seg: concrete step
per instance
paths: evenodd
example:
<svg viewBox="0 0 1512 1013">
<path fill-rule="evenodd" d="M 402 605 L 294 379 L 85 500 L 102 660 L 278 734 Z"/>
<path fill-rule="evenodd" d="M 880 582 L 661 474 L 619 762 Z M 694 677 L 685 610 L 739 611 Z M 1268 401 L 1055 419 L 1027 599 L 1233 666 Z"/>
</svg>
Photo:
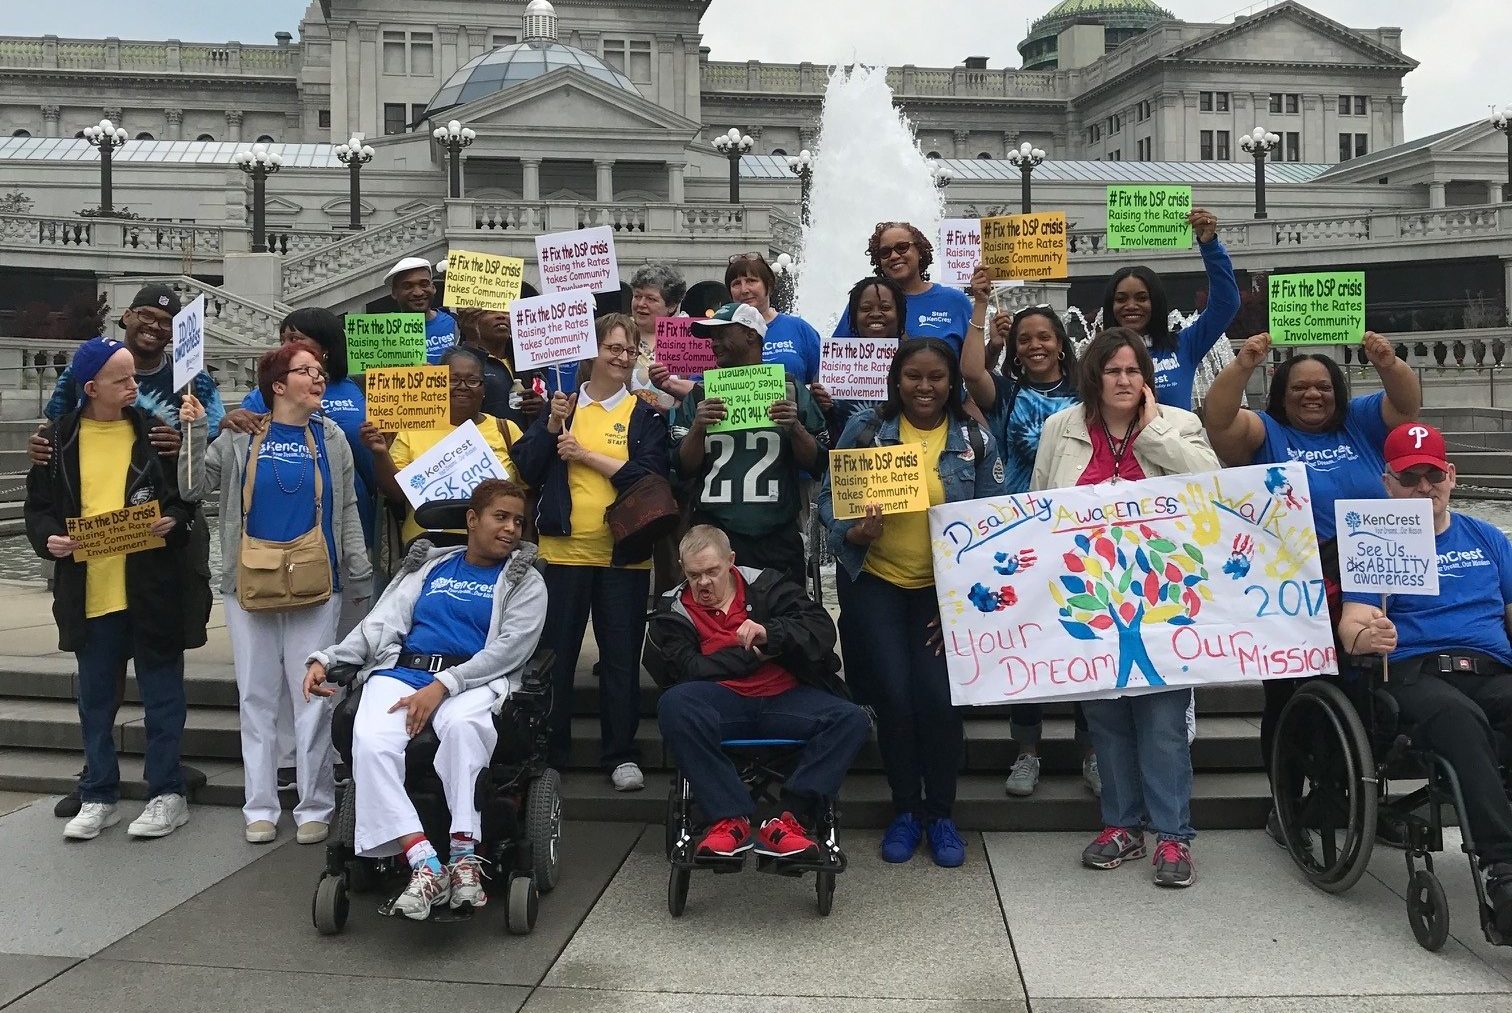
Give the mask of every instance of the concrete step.
<svg viewBox="0 0 1512 1013">
<path fill-rule="evenodd" d="M 1463 451 L 1480 449 L 1494 451 L 1512 451 L 1512 432 L 1498 431 L 1450 430 L 1443 433 L 1448 450 L 1458 461 L 1458 455 Z"/>
<path fill-rule="evenodd" d="M 1033 797 L 1013 800 L 1003 794 L 1000 776 L 968 773 L 959 780 L 955 817 L 963 829 L 994 831 L 1097 831 L 1100 823 L 1097 802 L 1076 775 L 1045 777 Z M 646 790 L 634 793 L 616 793 L 601 772 L 568 772 L 564 777 L 565 810 L 572 820 L 664 823 L 670 776 L 650 776 Z M 1271 803 L 1264 774 L 1248 773 L 1199 773 L 1194 782 L 1192 818 L 1199 830 L 1261 828 Z M 80 764 L 76 754 L 50 750 L 0 749 L 0 790 L 63 794 L 72 789 Z M 841 793 L 843 827 L 872 828 L 884 827 L 893 815 L 885 779 L 878 773 L 857 772 L 847 779 Z M 196 804 L 240 806 L 244 800 L 241 767 L 215 758 L 186 758 L 185 763 L 200 768 L 209 779 L 191 800 Z M 139 800 L 146 797 L 139 757 L 126 756 L 121 759 L 122 797 Z M 293 796 L 285 794 L 285 806 L 293 805 Z"/>
</svg>

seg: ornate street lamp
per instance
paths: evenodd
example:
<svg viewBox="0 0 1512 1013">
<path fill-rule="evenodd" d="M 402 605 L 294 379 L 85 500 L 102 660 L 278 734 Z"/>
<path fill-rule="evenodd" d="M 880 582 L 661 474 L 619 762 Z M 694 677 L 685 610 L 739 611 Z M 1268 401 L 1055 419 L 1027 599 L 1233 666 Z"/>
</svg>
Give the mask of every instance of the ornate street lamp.
<svg viewBox="0 0 1512 1013">
<path fill-rule="evenodd" d="M 715 138 L 713 142 L 713 147 L 730 161 L 730 204 L 740 204 L 739 177 L 739 166 L 741 157 L 754 149 L 754 142 L 750 136 L 744 135 L 736 128 L 731 128 L 728 132 Z"/>
<path fill-rule="evenodd" d="M 1491 125 L 1497 130 L 1502 132 L 1507 136 L 1508 154 L 1508 183 L 1504 186 L 1503 197 L 1504 201 L 1512 201 L 1512 105 L 1506 106 L 1494 106 L 1490 118 Z"/>
<path fill-rule="evenodd" d="M 85 128 L 82 132 L 86 140 L 99 151 L 101 186 L 101 212 L 105 215 L 113 214 L 112 154 L 126 142 L 127 134 L 125 130 L 117 127 L 108 119 L 102 119 L 98 125 Z"/>
<path fill-rule="evenodd" d="M 1046 152 L 1042 149 L 1032 146 L 1030 142 L 1024 141 L 1020 146 L 1009 154 L 1008 161 L 1021 171 L 1021 213 L 1028 215 L 1031 211 L 1031 178 L 1033 171 L 1043 163 L 1046 158 Z"/>
<path fill-rule="evenodd" d="M 265 144 L 259 143 L 238 153 L 234 160 L 241 170 L 251 176 L 253 184 L 253 223 L 252 252 L 267 252 L 265 213 L 266 209 L 266 195 L 265 186 L 267 177 L 279 171 L 282 165 L 282 157 L 277 153 L 269 150 Z"/>
<path fill-rule="evenodd" d="M 1241 148 L 1253 156 L 1255 163 L 1255 206 L 1254 219 L 1267 219 L 1265 193 L 1265 165 L 1269 152 L 1279 145 L 1280 139 L 1278 135 L 1267 131 L 1262 127 L 1256 126 L 1252 132 L 1243 136 L 1240 141 Z"/>
<path fill-rule="evenodd" d="M 952 171 L 935 160 L 929 160 L 929 169 L 932 180 L 936 188 L 942 190 L 947 187 L 953 182 L 954 176 Z"/>
<path fill-rule="evenodd" d="M 810 198 L 814 164 L 814 160 L 809 150 L 804 149 L 796 156 L 788 156 L 787 163 L 790 171 L 799 177 L 801 189 L 800 206 L 800 217 L 803 225 L 808 225 L 810 221 Z"/>
<path fill-rule="evenodd" d="M 776 280 L 776 290 L 773 294 L 773 302 L 779 312 L 791 312 L 795 292 L 797 265 L 789 253 L 780 253 L 770 265 Z"/>
<path fill-rule="evenodd" d="M 361 219 L 360 176 L 362 166 L 372 161 L 375 153 L 372 147 L 364 144 L 360 138 L 354 135 L 348 142 L 337 147 L 336 152 L 338 159 L 349 167 L 350 183 L 349 195 L 350 211 L 349 228 L 354 231 L 363 229 Z"/>
<path fill-rule="evenodd" d="M 462 198 L 461 168 L 460 157 L 462 149 L 472 144 L 477 136 L 475 131 L 462 125 L 458 120 L 451 120 L 447 125 L 436 128 L 433 132 L 434 139 L 443 146 L 449 156 L 449 184 L 450 196 L 455 199 Z"/>
</svg>

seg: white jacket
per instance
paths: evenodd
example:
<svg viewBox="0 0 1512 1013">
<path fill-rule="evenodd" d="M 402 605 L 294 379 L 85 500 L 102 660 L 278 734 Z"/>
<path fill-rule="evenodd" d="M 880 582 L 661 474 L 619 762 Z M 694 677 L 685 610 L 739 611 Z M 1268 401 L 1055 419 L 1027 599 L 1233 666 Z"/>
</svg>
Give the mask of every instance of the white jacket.
<svg viewBox="0 0 1512 1013">
<path fill-rule="evenodd" d="M 1192 412 L 1159 404 L 1159 418 L 1137 433 L 1133 446 L 1134 457 L 1147 477 L 1204 472 L 1222 467 L 1210 445 L 1200 418 Z M 1031 490 L 1069 488 L 1077 484 L 1094 454 L 1084 405 L 1077 404 L 1055 413 L 1044 423 L 1031 480 Z"/>
</svg>

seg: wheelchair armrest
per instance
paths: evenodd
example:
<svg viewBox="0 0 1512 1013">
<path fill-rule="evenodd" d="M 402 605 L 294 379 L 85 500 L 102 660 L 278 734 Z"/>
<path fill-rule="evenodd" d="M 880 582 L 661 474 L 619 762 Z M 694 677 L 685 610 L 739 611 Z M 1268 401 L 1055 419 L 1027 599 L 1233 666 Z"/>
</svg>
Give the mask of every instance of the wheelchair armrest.
<svg viewBox="0 0 1512 1013">
<path fill-rule="evenodd" d="M 331 684 L 345 688 L 351 685 L 360 670 L 360 666 L 348 664 L 336 664 L 328 667 L 326 671 L 326 681 Z"/>
<path fill-rule="evenodd" d="M 539 648 L 519 671 L 519 692 L 532 695 L 539 695 L 545 693 L 551 685 L 551 672 L 555 662 L 555 651 L 550 648 Z"/>
</svg>

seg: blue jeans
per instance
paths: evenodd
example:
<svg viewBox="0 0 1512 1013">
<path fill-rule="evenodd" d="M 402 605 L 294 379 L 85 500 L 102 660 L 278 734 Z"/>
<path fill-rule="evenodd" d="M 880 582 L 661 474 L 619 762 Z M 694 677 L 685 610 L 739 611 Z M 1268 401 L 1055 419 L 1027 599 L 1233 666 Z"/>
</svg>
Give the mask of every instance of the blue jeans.
<svg viewBox="0 0 1512 1013">
<path fill-rule="evenodd" d="M 1021 750 L 1031 747 L 1037 748 L 1042 738 L 1043 705 L 1039 703 L 1012 704 L 1009 710 L 1011 735 Z M 1082 702 L 1073 702 L 1074 738 L 1076 745 L 1084 751 L 1091 747 L 1091 738 Z"/>
<path fill-rule="evenodd" d="M 1146 812 L 1149 826 L 1162 839 L 1191 840 L 1196 833 L 1189 823 L 1193 777 L 1185 714 L 1192 694 L 1188 688 L 1181 689 L 1127 696 L 1112 700 L 1092 700 L 1083 703 L 1099 765 L 1102 786 L 1101 801 L 1103 825 L 1138 832 L 1144 828 Z"/>
<path fill-rule="evenodd" d="M 122 611 L 86 621 L 86 634 L 82 649 L 76 652 L 78 671 L 78 707 L 84 743 L 86 771 L 78 785 L 82 802 L 116 803 L 119 799 L 119 770 L 113 733 L 117 709 L 117 677 L 128 658 L 134 659 L 135 674 L 144 708 L 146 733 L 145 774 L 150 796 L 185 792 L 180 767 L 180 749 L 186 714 L 183 652 L 165 653 L 136 637 L 128 612 Z"/>
<path fill-rule="evenodd" d="M 856 656 L 844 658 L 848 681 L 862 674 L 866 702 L 877 712 L 878 740 L 895 810 L 925 819 L 950 817 L 964 750 L 962 717 L 952 703 L 945 657 L 929 645 L 929 623 L 939 618 L 934 586 L 905 590 L 864 571 L 853 581 L 842 566 L 836 569 L 837 596 L 842 603 L 842 627 L 853 633 L 845 647 Z M 854 612 L 847 622 L 845 612 Z"/>
<path fill-rule="evenodd" d="M 659 699 L 658 716 L 662 734 L 702 811 L 709 820 L 754 816 L 756 807 L 731 758 L 720 749 L 721 740 L 744 738 L 781 738 L 806 740 L 796 768 L 783 784 L 782 795 L 795 797 L 804 809 L 820 797 L 835 798 L 855 756 L 871 733 L 866 712 L 847 700 L 803 684 L 774 697 L 745 697 L 718 683 L 694 680 L 673 686 Z"/>
<path fill-rule="evenodd" d="M 607 771 L 624 762 L 638 762 L 639 756 L 635 740 L 639 722 L 640 669 L 650 582 L 650 570 L 547 564 L 544 575 L 550 604 L 542 632 L 541 645 L 556 650 L 548 756 L 551 766 L 566 768 L 570 755 L 574 676 L 590 614 L 600 657 L 593 670 L 599 684 L 599 714 L 601 729 L 600 762 Z"/>
</svg>

